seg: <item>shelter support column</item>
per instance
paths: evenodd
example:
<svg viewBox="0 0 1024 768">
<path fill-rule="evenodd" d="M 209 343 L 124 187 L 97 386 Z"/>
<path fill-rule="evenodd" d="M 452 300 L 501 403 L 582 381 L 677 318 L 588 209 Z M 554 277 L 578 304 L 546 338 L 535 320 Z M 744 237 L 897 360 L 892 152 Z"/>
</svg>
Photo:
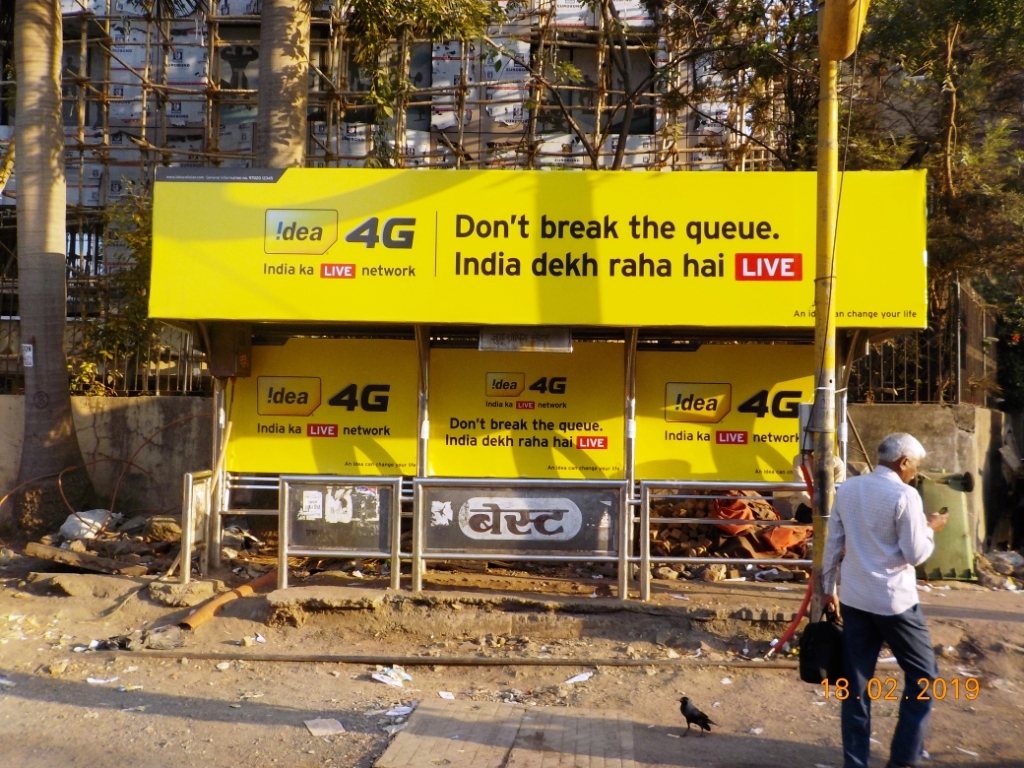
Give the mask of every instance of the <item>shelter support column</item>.
<svg viewBox="0 0 1024 768">
<path fill-rule="evenodd" d="M 634 526 L 633 521 L 636 507 L 634 489 L 635 481 L 636 399 L 636 356 L 638 336 L 638 328 L 629 328 L 625 334 L 626 349 L 625 374 L 625 437 L 624 474 L 627 484 L 619 541 L 619 551 L 620 555 L 618 580 L 619 600 L 627 600 L 630 580 L 629 559 L 632 555 Z M 647 536 L 646 528 L 641 526 L 641 535 Z M 645 581 L 649 587 L 649 579 Z"/>
<path fill-rule="evenodd" d="M 430 433 L 428 404 L 429 384 L 430 328 L 425 325 L 417 325 L 415 329 L 419 361 L 418 391 L 419 403 L 419 434 L 417 456 L 417 477 L 427 477 L 427 453 Z M 425 565 L 422 555 L 423 545 L 421 524 L 417 510 L 421 502 L 418 494 L 414 494 L 412 528 L 411 591 L 421 592 Z M 397 522 L 400 526 L 400 516 Z"/>
</svg>

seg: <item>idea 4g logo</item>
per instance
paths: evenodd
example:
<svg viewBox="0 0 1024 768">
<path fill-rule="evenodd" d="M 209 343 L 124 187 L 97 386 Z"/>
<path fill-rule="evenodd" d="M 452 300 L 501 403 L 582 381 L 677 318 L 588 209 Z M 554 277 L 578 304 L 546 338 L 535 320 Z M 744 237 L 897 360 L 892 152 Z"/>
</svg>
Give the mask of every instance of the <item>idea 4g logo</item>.
<svg viewBox="0 0 1024 768">
<path fill-rule="evenodd" d="M 500 397 L 515 398 L 527 390 L 541 394 L 556 395 L 566 395 L 567 378 L 563 376 L 542 376 L 527 386 L 525 373 L 519 372 L 487 372 L 485 382 L 485 396 L 492 398 Z"/>
<path fill-rule="evenodd" d="M 370 217 L 344 236 L 346 242 L 361 244 L 368 248 L 374 248 L 379 242 L 385 249 L 412 249 L 414 240 L 416 219 L 408 217 L 394 217 L 384 219 L 382 224 L 378 217 Z"/>
<path fill-rule="evenodd" d="M 323 254 L 337 241 L 338 231 L 338 211 L 309 209 L 267 209 L 265 220 L 264 251 L 268 254 L 297 254 L 318 255 Z"/>
<path fill-rule="evenodd" d="M 732 385 L 728 383 L 710 383 L 668 382 L 665 388 L 665 420 L 671 422 L 698 423 L 717 423 L 729 413 L 731 406 Z"/>
<path fill-rule="evenodd" d="M 507 397 L 512 398 L 517 397 L 525 390 L 525 374 L 520 372 L 487 372 L 485 383 L 485 397 Z"/>
<path fill-rule="evenodd" d="M 321 381 L 319 377 L 275 376 L 258 376 L 257 381 L 257 411 L 258 415 L 299 416 L 310 416 L 321 404 Z"/>
<path fill-rule="evenodd" d="M 732 385 L 728 383 L 704 383 L 670 382 L 666 384 L 664 411 L 666 422 L 718 423 L 732 410 Z M 804 397 L 801 390 L 778 390 L 773 394 L 767 389 L 760 389 L 737 406 L 736 413 L 751 414 L 757 418 L 796 419 L 799 415 L 799 404 Z"/>
</svg>

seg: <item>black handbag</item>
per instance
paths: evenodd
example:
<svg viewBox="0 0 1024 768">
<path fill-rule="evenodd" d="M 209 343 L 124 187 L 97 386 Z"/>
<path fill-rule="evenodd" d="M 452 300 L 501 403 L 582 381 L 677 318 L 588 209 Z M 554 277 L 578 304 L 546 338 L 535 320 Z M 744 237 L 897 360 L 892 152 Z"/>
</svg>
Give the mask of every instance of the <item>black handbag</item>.
<svg viewBox="0 0 1024 768">
<path fill-rule="evenodd" d="M 826 679 L 833 681 L 844 676 L 843 651 L 843 629 L 833 613 L 825 612 L 818 622 L 808 624 L 800 639 L 799 646 L 799 669 L 801 681 L 819 685 Z"/>
</svg>

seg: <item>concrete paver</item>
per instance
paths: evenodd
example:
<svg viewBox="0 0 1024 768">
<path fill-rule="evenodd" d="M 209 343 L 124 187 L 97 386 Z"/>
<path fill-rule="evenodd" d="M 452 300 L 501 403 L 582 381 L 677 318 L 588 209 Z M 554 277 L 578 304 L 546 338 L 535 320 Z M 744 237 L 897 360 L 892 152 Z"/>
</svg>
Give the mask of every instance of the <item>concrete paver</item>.
<svg viewBox="0 0 1024 768">
<path fill-rule="evenodd" d="M 477 768 L 634 768 L 632 722 L 622 712 L 556 707 L 527 707 L 502 703 L 447 701 L 423 702 L 410 717 L 407 728 L 397 735 L 390 746 L 375 764 L 375 768 L 432 768 L 462 765 Z"/>
</svg>

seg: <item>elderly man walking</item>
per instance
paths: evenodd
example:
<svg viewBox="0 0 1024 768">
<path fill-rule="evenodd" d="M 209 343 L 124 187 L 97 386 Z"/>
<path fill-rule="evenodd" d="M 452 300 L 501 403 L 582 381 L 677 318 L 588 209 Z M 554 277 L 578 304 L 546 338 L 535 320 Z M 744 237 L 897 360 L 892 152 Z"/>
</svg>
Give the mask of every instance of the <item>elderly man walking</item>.
<svg viewBox="0 0 1024 768">
<path fill-rule="evenodd" d="M 869 682 L 874 676 L 878 655 L 884 642 L 890 647 L 905 677 L 897 725 L 892 740 L 887 768 L 916 767 L 922 751 L 930 708 L 930 683 L 938 673 L 927 624 L 918 602 L 915 567 L 927 560 L 934 550 L 934 533 L 945 527 L 947 515 L 925 515 L 919 494 L 910 485 L 926 452 L 920 442 L 909 434 L 899 433 L 888 435 L 878 447 L 878 465 L 871 473 L 847 480 L 837 491 L 824 552 L 823 583 L 825 609 L 842 616 L 844 628 L 844 663 L 849 692 L 840 709 L 845 768 L 868 768 L 871 732 Z M 834 595 L 838 576 L 839 596 Z M 927 687 L 918 682 L 924 677 Z"/>
</svg>

